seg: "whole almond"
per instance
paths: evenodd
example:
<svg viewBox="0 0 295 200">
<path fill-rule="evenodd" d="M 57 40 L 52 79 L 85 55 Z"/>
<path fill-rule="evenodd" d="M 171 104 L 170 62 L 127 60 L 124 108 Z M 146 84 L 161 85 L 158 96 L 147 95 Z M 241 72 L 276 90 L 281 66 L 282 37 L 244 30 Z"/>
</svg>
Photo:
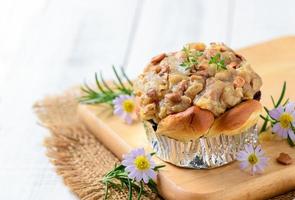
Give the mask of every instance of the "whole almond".
<svg viewBox="0 0 295 200">
<path fill-rule="evenodd" d="M 281 152 L 283 153 L 280 153 L 279 157 L 276 159 L 278 163 L 285 165 L 293 164 L 292 163 L 292 159 L 288 154 Z"/>
<path fill-rule="evenodd" d="M 155 65 L 162 61 L 166 56 L 166 55 L 167 54 L 164 53 L 160 54 L 156 56 L 151 59 L 151 63 Z"/>
<path fill-rule="evenodd" d="M 181 101 L 181 95 L 179 93 L 175 92 L 174 93 L 170 93 L 165 95 L 167 99 L 171 100 L 173 102 L 177 103 Z"/>
</svg>

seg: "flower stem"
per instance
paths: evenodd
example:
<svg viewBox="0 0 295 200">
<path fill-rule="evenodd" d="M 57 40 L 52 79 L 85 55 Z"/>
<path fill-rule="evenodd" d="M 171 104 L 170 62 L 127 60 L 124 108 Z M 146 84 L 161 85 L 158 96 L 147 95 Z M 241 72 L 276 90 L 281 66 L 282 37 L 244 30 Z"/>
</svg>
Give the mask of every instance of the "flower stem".
<svg viewBox="0 0 295 200">
<path fill-rule="evenodd" d="M 141 180 L 140 185 L 140 190 L 138 196 L 138 198 L 136 199 L 140 200 L 141 196 L 142 196 L 143 188 L 143 182 Z"/>
<path fill-rule="evenodd" d="M 104 200 L 107 200 L 108 194 L 108 183 L 106 183 L 105 191 Z"/>
<path fill-rule="evenodd" d="M 130 179 L 126 179 L 128 180 L 128 199 L 131 200 L 132 200 L 132 189 L 131 180 Z"/>
</svg>

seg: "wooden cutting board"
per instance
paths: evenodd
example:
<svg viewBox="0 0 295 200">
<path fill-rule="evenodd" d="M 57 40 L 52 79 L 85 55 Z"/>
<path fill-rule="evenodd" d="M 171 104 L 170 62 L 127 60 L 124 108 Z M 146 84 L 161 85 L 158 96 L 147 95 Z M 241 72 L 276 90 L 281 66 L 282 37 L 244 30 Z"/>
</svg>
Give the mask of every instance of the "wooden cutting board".
<svg viewBox="0 0 295 200">
<path fill-rule="evenodd" d="M 278 195 L 295 189 L 295 163 L 291 165 L 287 166 L 280 165 L 274 160 L 280 152 L 285 152 L 292 156 L 295 161 L 295 148 L 289 147 L 287 143 L 281 141 L 263 142 L 263 148 L 269 158 L 269 164 L 264 174 L 252 176 L 247 173 L 240 170 L 238 161 L 233 163 L 219 168 L 208 170 L 196 170 L 179 168 L 165 162 L 166 167 L 159 172 L 157 183 L 161 194 L 165 199 L 186 200 L 198 199 L 202 200 L 235 199 L 263 199 Z M 265 105 L 270 106 L 271 102 L 269 97 L 271 94 L 278 98 L 284 79 L 287 81 L 287 96 L 295 102 L 295 37 L 285 37 L 246 48 L 238 51 L 248 59 L 252 66 L 262 77 L 264 83 L 262 91 L 263 95 L 262 102 Z M 92 132 L 96 135 L 98 139 L 118 157 L 121 159 L 123 154 L 128 152 L 135 147 L 144 147 L 150 151 L 145 134 L 144 129 L 141 123 L 137 123 L 131 126 L 124 124 L 118 117 L 114 116 L 108 106 L 94 106 L 80 105 L 78 109 L 81 118 Z M 162 163 L 158 158 L 155 162 Z"/>
</svg>

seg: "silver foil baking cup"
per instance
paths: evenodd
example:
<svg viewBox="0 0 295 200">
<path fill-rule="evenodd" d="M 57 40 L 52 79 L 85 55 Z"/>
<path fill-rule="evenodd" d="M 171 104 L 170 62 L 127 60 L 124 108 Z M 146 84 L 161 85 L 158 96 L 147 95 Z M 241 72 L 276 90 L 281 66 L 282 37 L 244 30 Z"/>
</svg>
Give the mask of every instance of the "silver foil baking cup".
<svg viewBox="0 0 295 200">
<path fill-rule="evenodd" d="M 258 143 L 257 125 L 254 126 L 245 131 L 240 134 L 230 136 L 222 134 L 212 137 L 202 137 L 198 139 L 186 142 L 179 141 L 162 135 L 156 134 L 150 122 L 145 121 L 144 126 L 146 130 L 147 138 L 153 150 L 160 159 L 180 167 L 188 168 L 201 169 L 207 169 L 219 167 L 235 161 L 237 152 L 244 149 L 245 144 L 252 144 L 256 146 Z"/>
</svg>

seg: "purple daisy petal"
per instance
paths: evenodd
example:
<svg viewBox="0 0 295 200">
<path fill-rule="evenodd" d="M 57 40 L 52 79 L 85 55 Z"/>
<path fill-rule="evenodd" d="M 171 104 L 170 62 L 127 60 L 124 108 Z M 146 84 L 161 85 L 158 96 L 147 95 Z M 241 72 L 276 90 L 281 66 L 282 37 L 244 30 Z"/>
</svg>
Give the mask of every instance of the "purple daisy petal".
<svg viewBox="0 0 295 200">
<path fill-rule="evenodd" d="M 123 163 L 121 164 L 127 167 L 128 166 L 133 164 L 133 160 L 135 159 L 126 158 L 128 159 L 124 159 L 121 163 Z"/>
<path fill-rule="evenodd" d="M 135 170 L 135 171 L 130 172 L 128 175 L 129 178 L 131 179 L 135 179 L 140 176 L 140 173 L 139 172 Z"/>
<path fill-rule="evenodd" d="M 240 168 L 242 169 L 246 169 L 249 165 L 248 161 L 242 161 L 240 164 Z"/>
<path fill-rule="evenodd" d="M 283 107 L 279 106 L 278 108 L 270 110 L 269 113 L 269 114 L 273 119 L 278 120 L 279 119 L 281 115 L 284 111 Z"/>
<path fill-rule="evenodd" d="M 134 156 L 136 157 L 141 155 L 145 155 L 145 151 L 144 148 L 138 148 L 134 150 Z"/>
<path fill-rule="evenodd" d="M 117 107 L 115 107 L 114 112 L 113 112 L 115 115 L 122 116 L 124 112 L 120 107 L 115 108 Z"/>
<path fill-rule="evenodd" d="M 281 131 L 282 136 L 281 134 L 282 138 L 286 139 L 288 135 L 288 130 L 290 129 L 286 129 L 282 128 L 282 133 Z"/>
<path fill-rule="evenodd" d="M 295 108 L 295 102 L 290 102 L 286 105 L 285 110 L 285 111 L 289 113 L 293 113 Z"/>
<path fill-rule="evenodd" d="M 294 143 L 295 141 L 295 133 L 290 129 L 289 128 L 288 134 L 290 138 Z"/>
<path fill-rule="evenodd" d="M 116 105 L 121 105 L 122 103 L 126 98 L 122 95 L 119 96 L 113 100 L 113 104 Z"/>
<path fill-rule="evenodd" d="M 257 169 L 256 165 L 253 165 L 251 169 L 251 175 L 254 175 L 256 173 Z"/>
<path fill-rule="evenodd" d="M 130 165 L 126 167 L 125 170 L 125 171 L 130 172 L 132 172 L 136 170 L 135 166 L 134 165 Z"/>
<path fill-rule="evenodd" d="M 252 145 L 251 144 L 247 144 L 246 146 L 245 144 L 245 151 L 250 154 L 253 153 L 254 153 L 254 149 Z"/>
<path fill-rule="evenodd" d="M 142 176 L 144 183 L 146 183 L 147 184 L 149 180 L 149 176 L 145 173 L 143 171 Z"/>
<path fill-rule="evenodd" d="M 285 138 L 287 137 L 288 133 L 288 129 L 285 129 L 281 127 L 280 123 L 276 123 L 278 124 L 275 124 L 272 130 L 272 131 L 280 136 L 280 137 Z"/>
<path fill-rule="evenodd" d="M 264 151 L 262 149 L 260 145 L 258 145 L 255 149 L 255 154 L 259 157 L 264 155 Z"/>
<path fill-rule="evenodd" d="M 135 179 L 138 183 L 139 182 L 143 179 L 143 173 L 138 171 L 137 173 L 137 177 L 136 175 Z"/>
<path fill-rule="evenodd" d="M 237 156 L 237 160 L 242 161 L 247 160 L 248 155 L 245 151 L 242 151 L 238 152 Z"/>
<path fill-rule="evenodd" d="M 126 123 L 130 125 L 131 123 L 132 125 L 133 120 L 131 116 L 130 115 L 126 115 L 125 120 Z"/>
<path fill-rule="evenodd" d="M 156 172 L 154 170 L 150 169 L 146 172 L 149 177 L 154 180 L 156 179 Z"/>
<path fill-rule="evenodd" d="M 255 165 L 256 167 L 256 169 L 258 173 L 262 173 L 264 170 L 264 169 L 263 165 L 259 164 Z"/>
<path fill-rule="evenodd" d="M 156 167 L 156 164 L 153 160 L 149 159 L 150 165 L 150 166 L 152 169 Z"/>
<path fill-rule="evenodd" d="M 274 133 L 278 133 L 282 131 L 281 129 L 282 129 L 280 125 L 280 123 L 276 123 L 276 125 L 275 123 L 272 129 L 273 134 Z"/>
</svg>

